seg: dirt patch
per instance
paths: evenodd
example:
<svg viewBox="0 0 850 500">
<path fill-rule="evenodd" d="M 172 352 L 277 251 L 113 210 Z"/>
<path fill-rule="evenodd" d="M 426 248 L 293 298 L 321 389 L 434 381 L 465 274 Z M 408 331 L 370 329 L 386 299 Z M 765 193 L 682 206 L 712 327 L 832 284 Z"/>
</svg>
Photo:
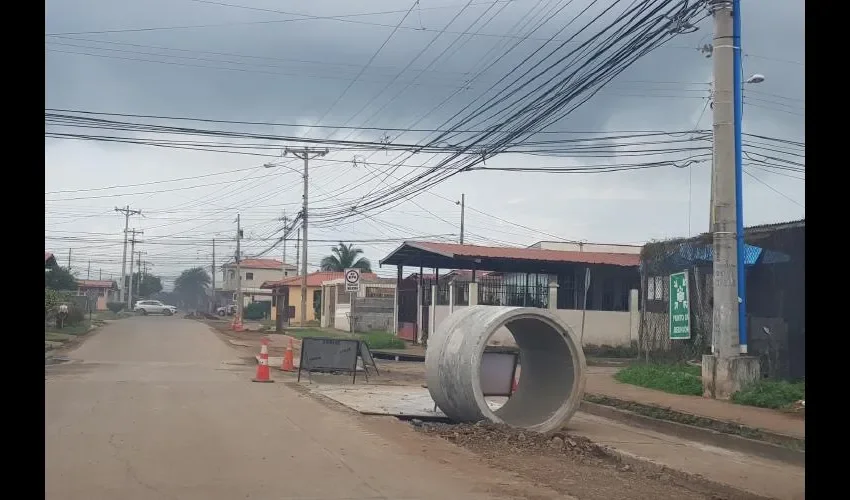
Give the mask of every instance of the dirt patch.
<svg viewBox="0 0 850 500">
<path fill-rule="evenodd" d="M 648 405 L 595 394 L 585 394 L 584 400 L 594 403 L 627 411 L 651 418 L 693 426 L 774 444 L 801 451 L 805 451 L 805 440 L 771 433 L 758 429 L 734 423 L 722 421 L 677 411 L 652 405 Z"/>
<path fill-rule="evenodd" d="M 657 467 L 644 467 L 638 464 L 626 464 L 605 448 L 587 439 L 564 432 L 545 435 L 520 430 L 501 425 L 482 422 L 474 424 L 442 424 L 413 421 L 415 428 L 425 434 L 444 439 L 471 451 L 485 460 L 490 466 L 514 473 L 565 494 L 573 495 L 584 500 L 608 500 L 614 498 L 627 498 L 635 500 L 673 500 L 710 499 L 740 500 L 757 498 L 749 494 L 714 490 L 709 486 L 685 479 L 671 472 L 659 471 Z"/>
</svg>

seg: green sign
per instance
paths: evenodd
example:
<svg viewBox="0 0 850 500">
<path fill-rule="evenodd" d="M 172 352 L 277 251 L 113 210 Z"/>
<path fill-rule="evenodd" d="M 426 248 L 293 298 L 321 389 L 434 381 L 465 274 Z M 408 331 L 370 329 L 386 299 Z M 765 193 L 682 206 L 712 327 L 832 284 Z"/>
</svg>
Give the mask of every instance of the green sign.
<svg viewBox="0 0 850 500">
<path fill-rule="evenodd" d="M 669 289 L 669 312 L 670 338 L 679 340 L 690 339 L 691 335 L 688 277 L 686 272 L 670 274 Z"/>
</svg>

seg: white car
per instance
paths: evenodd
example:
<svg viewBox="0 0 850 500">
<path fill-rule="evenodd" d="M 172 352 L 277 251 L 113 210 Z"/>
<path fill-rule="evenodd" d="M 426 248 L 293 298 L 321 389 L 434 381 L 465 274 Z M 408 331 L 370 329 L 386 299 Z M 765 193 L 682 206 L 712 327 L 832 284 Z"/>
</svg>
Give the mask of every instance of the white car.
<svg viewBox="0 0 850 500">
<path fill-rule="evenodd" d="M 135 303 L 134 312 L 142 315 L 153 314 L 162 314 L 170 316 L 177 312 L 177 308 L 173 306 L 164 304 L 162 302 L 154 300 L 142 300 Z"/>
</svg>

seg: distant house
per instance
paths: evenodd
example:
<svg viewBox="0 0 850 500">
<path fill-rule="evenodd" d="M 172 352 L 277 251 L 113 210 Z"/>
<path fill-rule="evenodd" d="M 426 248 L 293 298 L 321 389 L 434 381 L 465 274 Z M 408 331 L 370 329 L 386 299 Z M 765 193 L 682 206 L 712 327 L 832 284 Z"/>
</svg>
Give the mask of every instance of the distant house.
<svg viewBox="0 0 850 500">
<path fill-rule="evenodd" d="M 278 281 L 266 281 L 261 287 L 273 296 L 271 318 L 281 325 L 300 325 L 301 292 L 302 276 L 292 276 Z M 344 278 L 344 272 L 331 272 L 321 271 L 308 274 L 307 281 L 306 322 L 319 321 L 321 316 L 321 309 L 322 286 L 324 282 Z M 372 279 L 377 277 L 374 273 L 361 273 L 361 280 Z M 282 312 L 281 321 L 277 322 L 278 312 Z"/>
<path fill-rule="evenodd" d="M 77 295 L 80 296 L 96 297 L 95 310 L 102 311 L 107 309 L 107 303 L 112 302 L 117 300 L 118 288 L 116 282 L 108 280 L 77 280 L 78 286 Z"/>
<path fill-rule="evenodd" d="M 284 279 L 296 274 L 296 267 L 291 264 L 285 264 L 281 261 L 276 259 L 244 258 L 240 263 L 241 284 L 244 301 L 244 305 L 257 301 L 272 301 L 272 291 L 268 289 L 262 289 L 262 283 Z M 238 285 L 235 262 L 229 262 L 222 266 L 222 282 L 216 289 L 216 303 L 230 303 L 235 301 Z"/>
</svg>

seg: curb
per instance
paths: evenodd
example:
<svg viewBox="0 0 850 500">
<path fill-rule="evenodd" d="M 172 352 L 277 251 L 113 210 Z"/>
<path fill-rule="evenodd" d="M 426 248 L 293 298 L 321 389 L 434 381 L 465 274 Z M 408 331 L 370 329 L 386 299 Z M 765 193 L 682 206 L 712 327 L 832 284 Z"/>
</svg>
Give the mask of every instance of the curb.
<svg viewBox="0 0 850 500">
<path fill-rule="evenodd" d="M 629 425 L 654 431 L 693 441 L 697 441 L 702 443 L 782 462 L 797 466 L 805 466 L 805 452 L 761 441 L 694 426 L 647 417 L 636 413 L 582 400 L 579 410 L 589 414 L 625 423 Z M 783 436 L 787 440 L 791 439 Z"/>
</svg>

